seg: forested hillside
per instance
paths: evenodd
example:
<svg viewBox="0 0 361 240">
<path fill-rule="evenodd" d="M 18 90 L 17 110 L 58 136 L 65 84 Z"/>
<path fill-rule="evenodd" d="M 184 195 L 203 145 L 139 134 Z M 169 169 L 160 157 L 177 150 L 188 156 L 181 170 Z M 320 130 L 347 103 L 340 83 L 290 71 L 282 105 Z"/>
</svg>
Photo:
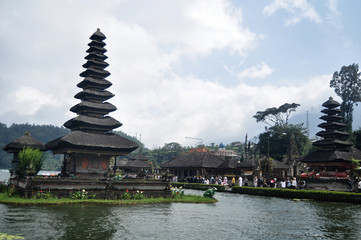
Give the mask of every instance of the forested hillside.
<svg viewBox="0 0 361 240">
<path fill-rule="evenodd" d="M 50 141 L 57 138 L 67 134 L 71 131 L 63 127 L 59 127 L 51 125 L 32 125 L 27 123 L 25 124 L 13 124 L 7 128 L 7 124 L 0 123 L 0 148 L 1 146 L 0 155 L 0 169 L 11 168 L 11 161 L 13 157 L 13 154 L 9 154 L 1 149 L 5 146 L 5 145 L 22 136 L 27 131 L 34 137 L 45 144 Z M 60 170 L 63 157 L 60 155 L 54 155 L 48 150 L 46 159 L 43 166 L 43 170 Z M 117 134 L 127 138 L 138 143 L 139 147 L 144 145 L 137 140 L 137 139 L 126 134 L 120 131 L 113 131 Z"/>
</svg>

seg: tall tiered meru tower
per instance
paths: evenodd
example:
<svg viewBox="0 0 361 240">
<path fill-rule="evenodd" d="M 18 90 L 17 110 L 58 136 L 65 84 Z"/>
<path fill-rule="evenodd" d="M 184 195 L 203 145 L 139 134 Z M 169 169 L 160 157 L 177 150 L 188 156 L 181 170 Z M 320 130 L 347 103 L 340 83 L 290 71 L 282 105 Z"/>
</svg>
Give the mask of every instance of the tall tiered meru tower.
<svg viewBox="0 0 361 240">
<path fill-rule="evenodd" d="M 113 133 L 112 130 L 122 125 L 120 122 L 108 115 L 111 112 L 115 111 L 117 107 L 106 101 L 114 96 L 112 93 L 106 90 L 113 84 L 105 79 L 111 74 L 104 69 L 109 65 L 104 61 L 108 58 L 104 54 L 106 51 L 104 41 L 106 37 L 99 29 L 90 37 L 91 41 L 88 45 L 87 55 L 85 58 L 87 61 L 83 66 L 86 70 L 79 75 L 84 78 L 77 86 L 83 90 L 74 96 L 82 101 L 69 109 L 78 115 L 74 118 L 63 124 L 72 131 L 68 134 L 47 143 L 46 147 L 51 150 L 56 154 L 64 154 L 64 158 L 62 174 L 65 175 L 101 177 L 108 171 L 110 158 L 118 156 L 127 155 L 138 147 L 136 143 Z"/>
<path fill-rule="evenodd" d="M 323 130 L 315 134 L 323 139 L 314 142 L 313 145 L 320 148 L 319 149 L 310 153 L 304 157 L 301 161 L 307 164 L 308 167 L 315 169 L 320 172 L 320 176 L 324 175 L 324 177 L 342 177 L 346 178 L 352 166 L 352 159 L 361 159 L 361 152 L 357 149 L 353 147 L 353 143 L 347 140 L 350 134 L 346 130 L 346 125 L 343 121 L 343 117 L 341 116 L 340 103 L 334 100 L 330 97 L 328 101 L 325 102 L 321 105 L 326 108 L 321 111 L 324 115 L 319 118 L 325 121 L 317 126 L 325 130 Z"/>
</svg>

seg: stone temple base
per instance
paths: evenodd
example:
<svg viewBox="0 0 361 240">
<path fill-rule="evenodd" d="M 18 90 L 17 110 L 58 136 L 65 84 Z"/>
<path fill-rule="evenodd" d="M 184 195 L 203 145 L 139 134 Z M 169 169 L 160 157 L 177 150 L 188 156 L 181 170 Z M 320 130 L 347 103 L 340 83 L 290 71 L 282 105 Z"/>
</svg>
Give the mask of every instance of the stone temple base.
<svg viewBox="0 0 361 240">
<path fill-rule="evenodd" d="M 347 179 L 330 179 L 332 178 L 326 179 L 304 178 L 303 178 L 306 182 L 306 190 L 318 190 L 335 191 L 346 192 L 350 192 L 354 191 L 353 186 L 350 187 L 350 186 Z"/>
<path fill-rule="evenodd" d="M 95 195 L 95 198 L 100 199 L 120 199 L 123 194 L 127 191 L 132 195 L 138 191 L 143 191 L 144 196 L 149 197 L 168 197 L 171 195 L 170 186 L 170 182 L 165 180 L 160 180 L 130 179 L 114 180 L 104 179 L 84 178 L 54 177 L 30 176 L 32 177 L 20 178 L 11 178 L 10 183 L 15 185 L 22 196 L 29 198 L 40 192 L 49 192 L 53 196 L 69 198 L 70 194 L 79 191 L 83 191 L 83 189 L 90 195 Z"/>
</svg>

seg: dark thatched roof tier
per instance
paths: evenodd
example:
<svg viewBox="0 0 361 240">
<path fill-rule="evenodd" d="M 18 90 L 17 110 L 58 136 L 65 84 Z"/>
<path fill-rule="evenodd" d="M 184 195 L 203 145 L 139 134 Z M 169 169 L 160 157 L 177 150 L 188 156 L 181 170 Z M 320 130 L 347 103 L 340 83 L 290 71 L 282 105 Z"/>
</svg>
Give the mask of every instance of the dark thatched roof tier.
<svg viewBox="0 0 361 240">
<path fill-rule="evenodd" d="M 74 97 L 78 99 L 84 100 L 93 99 L 100 100 L 104 101 L 109 99 L 113 97 L 115 95 L 110 92 L 105 90 L 103 91 L 99 91 L 88 89 L 84 89 L 84 90 L 76 94 Z"/>
<path fill-rule="evenodd" d="M 103 61 L 99 61 L 94 59 L 89 59 L 86 63 L 82 65 L 84 68 L 95 67 L 103 69 L 109 66 L 109 64 Z"/>
<path fill-rule="evenodd" d="M 327 147 L 334 147 L 334 149 L 342 147 L 348 147 L 353 145 L 353 143 L 349 141 L 344 141 L 337 139 L 329 140 L 323 139 L 325 140 L 320 140 L 313 143 L 314 146 L 329 148 Z"/>
<path fill-rule="evenodd" d="M 346 124 L 339 122 L 328 122 L 326 123 L 322 123 L 318 125 L 318 127 L 326 129 L 338 129 L 346 127 Z"/>
<path fill-rule="evenodd" d="M 151 165 L 146 163 L 146 162 L 143 161 L 138 159 L 138 160 L 129 161 L 129 162 L 124 165 L 123 165 L 118 168 L 124 168 L 122 169 L 131 168 L 145 168 L 150 169 L 151 167 Z"/>
<path fill-rule="evenodd" d="M 349 162 L 349 164 L 352 160 L 352 158 L 357 159 L 361 159 L 361 151 L 355 148 L 351 148 L 350 151 L 336 151 L 318 150 L 311 153 L 304 157 L 301 161 L 301 162 L 310 163 L 333 162 Z"/>
<path fill-rule="evenodd" d="M 335 108 L 341 106 L 339 105 L 341 104 L 336 101 L 332 99 L 334 98 L 330 97 L 329 100 L 323 103 L 322 106 L 330 109 Z"/>
<path fill-rule="evenodd" d="M 98 79 L 89 77 L 85 77 L 81 82 L 77 84 L 77 87 L 82 88 L 94 88 L 105 89 L 111 86 L 113 84 L 109 81 L 104 79 Z"/>
<path fill-rule="evenodd" d="M 230 169 L 235 169 L 237 168 L 239 163 L 238 162 L 238 161 L 232 158 L 230 159 L 226 159 L 219 167 L 219 168 Z"/>
<path fill-rule="evenodd" d="M 289 170 L 290 168 L 290 166 L 282 162 L 275 160 L 274 159 L 272 166 L 273 164 L 273 169 L 280 170 Z"/>
<path fill-rule="evenodd" d="M 67 149 L 81 149 L 96 153 L 99 152 L 121 152 L 121 153 L 134 151 L 138 146 L 136 143 L 118 135 L 114 134 L 96 134 L 88 133 L 80 131 L 73 131 L 68 134 L 62 137 L 56 139 L 47 143 L 46 147 L 50 150 L 56 151 L 59 150 L 67 153 Z"/>
<path fill-rule="evenodd" d="M 3 147 L 3 150 L 9 153 L 16 153 L 23 149 L 24 148 L 29 147 L 35 149 L 39 149 L 42 151 L 46 151 L 46 148 L 44 144 L 35 138 L 29 135 L 24 135 L 20 137 L 9 143 Z"/>
<path fill-rule="evenodd" d="M 64 124 L 65 127 L 73 130 L 84 129 L 98 129 L 103 130 L 103 132 L 109 131 L 119 127 L 123 125 L 120 122 L 113 118 L 109 116 L 108 116 L 101 118 L 90 117 L 82 115 L 78 115 L 78 116 L 70 120 L 65 123 Z"/>
<path fill-rule="evenodd" d="M 242 161 L 238 164 L 238 168 L 245 168 L 249 169 L 250 168 L 254 168 L 256 165 L 254 161 L 255 160 L 244 160 L 246 161 Z"/>
<path fill-rule="evenodd" d="M 105 70 L 100 69 L 93 67 L 88 67 L 84 72 L 80 73 L 80 76 L 83 77 L 89 77 L 104 78 L 108 77 L 110 74 L 111 73 Z"/>
<path fill-rule="evenodd" d="M 131 158 L 131 160 L 136 160 L 147 161 L 149 158 L 140 153 L 138 153 L 138 154 Z"/>
<path fill-rule="evenodd" d="M 317 136 L 327 138 L 344 138 L 349 136 L 348 132 L 344 131 L 339 131 L 336 130 L 332 131 L 321 131 L 316 134 Z"/>
<path fill-rule="evenodd" d="M 90 53 L 97 53 L 97 52 L 101 54 L 103 54 L 108 51 L 103 47 L 95 45 L 93 45 L 85 52 Z"/>
<path fill-rule="evenodd" d="M 325 116 L 321 116 L 319 119 L 330 122 L 339 122 L 343 120 L 343 117 L 338 115 L 323 115 Z"/>
<path fill-rule="evenodd" d="M 330 115 L 340 114 L 342 111 L 339 109 L 324 109 L 320 111 L 325 114 Z"/>
<path fill-rule="evenodd" d="M 104 47 L 106 45 L 105 42 L 96 40 L 94 40 L 89 43 L 88 44 L 89 47 L 95 46 L 96 47 Z"/>
<path fill-rule="evenodd" d="M 101 103 L 96 103 L 87 101 L 83 101 L 71 108 L 70 111 L 77 113 L 90 112 L 107 114 L 116 110 L 117 108 L 112 104 L 107 102 Z"/>
<path fill-rule="evenodd" d="M 195 152 L 191 153 L 184 153 L 177 156 L 173 159 L 165 163 L 160 167 L 164 168 L 217 168 L 222 164 L 226 161 L 225 160 L 219 156 L 217 156 L 209 152 Z"/>
<path fill-rule="evenodd" d="M 90 38 L 91 40 L 102 41 L 106 39 L 106 36 L 101 32 L 99 28 L 98 28 L 96 32 L 94 32 Z"/>
<path fill-rule="evenodd" d="M 106 55 L 98 53 L 90 53 L 84 58 L 88 60 L 93 59 L 98 60 L 96 59 L 100 60 L 104 60 L 103 61 L 107 59 L 108 57 Z"/>
</svg>

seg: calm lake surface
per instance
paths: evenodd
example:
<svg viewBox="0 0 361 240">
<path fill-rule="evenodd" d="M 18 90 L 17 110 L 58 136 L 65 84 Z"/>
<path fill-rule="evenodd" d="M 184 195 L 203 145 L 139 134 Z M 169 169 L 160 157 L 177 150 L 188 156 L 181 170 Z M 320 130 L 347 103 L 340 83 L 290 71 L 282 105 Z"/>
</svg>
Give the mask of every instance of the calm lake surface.
<svg viewBox="0 0 361 240">
<path fill-rule="evenodd" d="M 218 192 L 214 196 L 220 201 L 213 204 L 184 204 L 180 203 L 166 204 L 118 206 L 110 205 L 75 205 L 53 206 L 15 206 L 0 204 L 0 233 L 18 234 L 28 239 L 99 239 L 103 240 L 114 239 L 230 239 L 360 239 L 361 233 L 361 206 L 349 204 L 293 200 L 252 196 Z M 189 194 L 203 194 L 203 191 L 185 190 Z M 0 175 L 5 176 L 1 171 Z"/>
</svg>

